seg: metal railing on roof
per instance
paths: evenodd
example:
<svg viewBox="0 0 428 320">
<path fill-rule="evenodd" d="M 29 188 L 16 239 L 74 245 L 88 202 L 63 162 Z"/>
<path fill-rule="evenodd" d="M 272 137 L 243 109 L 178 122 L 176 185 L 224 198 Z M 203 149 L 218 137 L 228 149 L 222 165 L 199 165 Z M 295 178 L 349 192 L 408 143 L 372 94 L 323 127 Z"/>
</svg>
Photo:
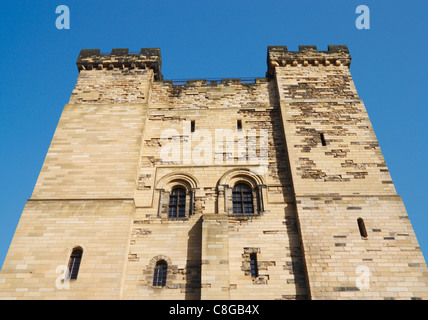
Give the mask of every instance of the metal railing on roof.
<svg viewBox="0 0 428 320">
<path fill-rule="evenodd" d="M 256 77 L 244 77 L 242 78 L 209 78 L 193 79 L 195 78 L 189 79 L 172 79 L 164 80 L 164 82 L 168 82 L 173 84 L 171 85 L 188 85 L 194 83 L 201 83 L 209 85 L 215 85 L 225 83 L 232 83 L 251 84 L 256 84 L 259 79 L 261 83 L 266 78 Z"/>
</svg>

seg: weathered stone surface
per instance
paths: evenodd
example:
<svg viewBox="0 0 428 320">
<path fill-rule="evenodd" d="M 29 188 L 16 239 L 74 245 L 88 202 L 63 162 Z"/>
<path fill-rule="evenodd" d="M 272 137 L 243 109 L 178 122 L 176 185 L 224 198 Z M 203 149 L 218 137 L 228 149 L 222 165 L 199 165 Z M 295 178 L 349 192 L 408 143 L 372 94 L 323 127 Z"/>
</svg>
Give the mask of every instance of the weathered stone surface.
<svg viewBox="0 0 428 320">
<path fill-rule="evenodd" d="M 349 69 L 351 58 L 346 46 L 329 46 L 328 51 L 319 51 L 313 46 L 301 46 L 298 52 L 289 52 L 285 46 L 268 47 L 268 77 L 249 80 L 242 79 L 162 81 L 160 49 L 143 49 L 138 53 L 131 53 L 126 49 L 114 49 L 107 55 L 95 49 L 82 50 L 77 61 L 79 76 L 69 102 L 65 107 L 31 198 L 26 205 L 0 275 L 0 299 L 271 299 L 428 299 L 428 271 L 402 201 L 396 192 L 363 103 L 357 94 Z M 75 246 L 84 249 L 78 279 L 72 280 L 67 290 L 58 285 L 57 267 L 67 267 L 71 251 Z M 234 215 L 233 186 L 246 183 L 252 200 L 247 201 L 253 211 Z M 165 285 L 153 281 L 158 263 L 167 265 Z M 173 211 L 176 187 L 183 189 L 182 209 Z M 257 274 L 251 273 L 251 261 L 256 255 Z M 363 219 L 367 234 L 361 235 L 359 219 Z"/>
</svg>

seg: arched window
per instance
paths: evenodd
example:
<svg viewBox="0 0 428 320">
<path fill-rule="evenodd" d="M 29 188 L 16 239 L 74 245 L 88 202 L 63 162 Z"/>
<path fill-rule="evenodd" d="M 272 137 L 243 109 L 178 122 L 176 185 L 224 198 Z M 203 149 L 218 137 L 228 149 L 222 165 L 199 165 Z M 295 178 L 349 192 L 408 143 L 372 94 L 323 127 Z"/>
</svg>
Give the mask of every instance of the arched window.
<svg viewBox="0 0 428 320">
<path fill-rule="evenodd" d="M 195 214 L 196 193 L 199 188 L 196 178 L 191 175 L 177 172 L 173 172 L 166 175 L 161 178 L 156 185 L 156 189 L 159 193 L 158 212 L 157 217 L 165 220 L 186 220 Z"/>
<path fill-rule="evenodd" d="M 238 219 L 251 219 L 256 218 L 260 215 L 265 213 L 264 204 L 264 197 L 266 197 L 266 191 L 267 187 L 261 177 L 257 174 L 248 169 L 242 168 L 238 169 L 232 169 L 223 174 L 217 183 L 217 207 L 218 213 L 233 216 Z"/>
<path fill-rule="evenodd" d="M 186 191 L 185 189 L 181 187 L 176 187 L 178 188 L 174 188 L 170 194 L 169 201 L 169 206 L 168 217 L 171 218 L 183 218 L 187 215 L 185 215 L 186 207 Z"/>
<path fill-rule="evenodd" d="M 166 282 L 167 274 L 167 263 L 165 260 L 161 260 L 157 262 L 154 270 L 153 285 L 154 286 L 165 286 Z"/>
<path fill-rule="evenodd" d="M 241 183 L 234 186 L 232 193 L 233 209 L 233 214 L 253 214 L 254 212 L 253 195 L 252 190 L 247 184 Z"/>
<path fill-rule="evenodd" d="M 77 279 L 78 274 L 81 261 L 83 253 L 83 249 L 79 247 L 75 248 L 74 248 L 70 256 L 70 258 L 68 266 L 68 277 L 70 280 Z"/>
</svg>

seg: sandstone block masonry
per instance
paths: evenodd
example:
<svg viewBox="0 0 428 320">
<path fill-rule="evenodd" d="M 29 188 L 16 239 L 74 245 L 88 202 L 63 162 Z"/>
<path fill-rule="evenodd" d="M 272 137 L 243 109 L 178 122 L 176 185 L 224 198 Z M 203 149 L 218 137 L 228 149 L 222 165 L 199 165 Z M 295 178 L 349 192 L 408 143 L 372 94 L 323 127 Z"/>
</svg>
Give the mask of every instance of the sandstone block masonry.
<svg viewBox="0 0 428 320">
<path fill-rule="evenodd" d="M 232 79 L 169 81 L 163 79 L 161 54 L 157 47 L 134 52 L 115 48 L 108 55 L 94 49 L 82 50 L 77 61 L 79 76 L 69 101 L 65 106 L 31 198 L 27 202 L 0 275 L 0 299 L 276 299 L 428 299 L 428 271 L 401 198 L 397 195 L 365 108 L 356 90 L 349 70 L 351 59 L 346 46 L 329 46 L 328 51 L 319 51 L 313 46 L 302 46 L 295 53 L 284 46 L 268 47 L 267 77 L 250 80 Z M 68 271 L 77 276 L 67 277 Z"/>
</svg>

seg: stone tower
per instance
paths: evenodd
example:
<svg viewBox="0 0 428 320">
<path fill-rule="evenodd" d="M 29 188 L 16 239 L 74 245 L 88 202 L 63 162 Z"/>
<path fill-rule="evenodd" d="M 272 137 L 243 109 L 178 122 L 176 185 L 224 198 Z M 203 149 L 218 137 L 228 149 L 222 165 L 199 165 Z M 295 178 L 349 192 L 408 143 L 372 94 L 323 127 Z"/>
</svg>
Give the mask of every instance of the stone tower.
<svg viewBox="0 0 428 320">
<path fill-rule="evenodd" d="M 130 54 L 127 49 L 113 49 L 110 54 L 100 54 L 99 50 L 82 50 L 77 61 L 79 76 L 69 102 L 65 106 L 31 198 L 27 201 L 0 275 L 0 299 L 358 299 L 428 299 L 428 270 L 400 196 L 396 192 L 363 103 L 358 96 L 349 70 L 351 58 L 346 46 L 329 46 L 327 51 L 318 51 L 315 46 L 301 46 L 298 52 L 291 52 L 284 46 L 268 47 L 266 78 L 248 79 L 165 81 L 162 75 L 160 50 L 153 48 Z"/>
</svg>

